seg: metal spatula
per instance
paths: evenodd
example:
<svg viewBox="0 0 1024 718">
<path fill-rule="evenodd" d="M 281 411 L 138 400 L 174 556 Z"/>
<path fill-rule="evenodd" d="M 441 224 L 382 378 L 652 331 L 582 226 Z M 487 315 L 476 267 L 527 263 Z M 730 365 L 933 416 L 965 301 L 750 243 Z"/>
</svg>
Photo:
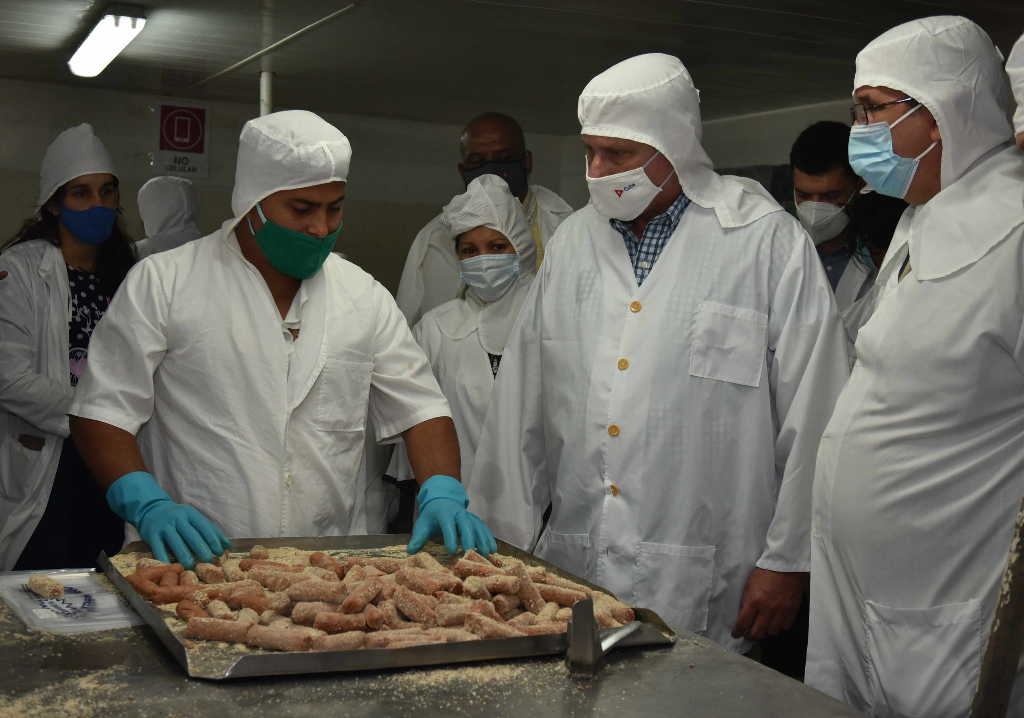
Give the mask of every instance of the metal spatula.
<svg viewBox="0 0 1024 718">
<path fill-rule="evenodd" d="M 570 673 L 575 676 L 592 677 L 599 671 L 605 655 L 617 644 L 640 629 L 641 624 L 638 620 L 607 632 L 602 639 L 594 614 L 592 598 L 589 597 L 574 604 L 572 619 L 568 628 L 568 645 L 566 660 Z"/>
</svg>

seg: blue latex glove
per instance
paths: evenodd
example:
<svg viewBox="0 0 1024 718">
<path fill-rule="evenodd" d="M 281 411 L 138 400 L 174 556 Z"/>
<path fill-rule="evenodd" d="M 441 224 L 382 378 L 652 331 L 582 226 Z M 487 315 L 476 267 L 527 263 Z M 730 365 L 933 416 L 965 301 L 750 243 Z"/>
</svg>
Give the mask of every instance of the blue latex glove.
<svg viewBox="0 0 1024 718">
<path fill-rule="evenodd" d="M 486 556 L 497 551 L 497 545 L 491 532 L 480 518 L 467 510 L 469 501 L 461 482 L 452 477 L 444 475 L 434 475 L 421 485 L 417 499 L 419 511 L 407 549 L 410 554 L 420 551 L 428 540 L 441 535 L 449 553 L 455 553 L 460 542 L 463 550 L 475 549 Z"/>
<path fill-rule="evenodd" d="M 230 547 L 230 542 L 215 524 L 193 507 L 174 503 L 149 472 L 136 471 L 120 477 L 108 489 L 106 495 L 108 505 L 119 516 L 135 526 L 143 540 L 149 545 L 155 558 L 170 563 L 169 550 L 186 569 L 193 569 L 197 559 L 201 562 L 210 562 Z"/>
</svg>

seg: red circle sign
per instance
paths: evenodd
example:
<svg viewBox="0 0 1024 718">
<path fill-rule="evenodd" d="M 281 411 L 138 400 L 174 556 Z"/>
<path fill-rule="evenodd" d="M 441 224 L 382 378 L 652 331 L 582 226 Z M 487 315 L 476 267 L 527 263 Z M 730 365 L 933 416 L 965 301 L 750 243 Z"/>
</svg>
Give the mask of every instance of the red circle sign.
<svg viewBox="0 0 1024 718">
<path fill-rule="evenodd" d="M 160 149 L 181 152 L 203 153 L 204 148 L 204 130 L 205 110 L 200 108 L 192 108 L 161 106 L 161 126 Z"/>
</svg>

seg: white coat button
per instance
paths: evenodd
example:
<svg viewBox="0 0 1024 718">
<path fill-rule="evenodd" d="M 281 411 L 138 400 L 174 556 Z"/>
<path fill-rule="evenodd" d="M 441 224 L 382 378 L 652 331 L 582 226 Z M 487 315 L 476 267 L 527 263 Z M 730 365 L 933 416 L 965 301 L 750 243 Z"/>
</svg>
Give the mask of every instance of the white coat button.
<svg viewBox="0 0 1024 718">
<path fill-rule="evenodd" d="M 608 426 L 607 431 L 610 436 L 615 437 L 620 436 L 620 428 L 617 424 L 613 424 Z"/>
<path fill-rule="evenodd" d="M 609 487 L 609 493 L 615 497 L 619 496 L 621 492 L 619 488 L 616 484 L 612 483 Z"/>
<path fill-rule="evenodd" d="M 622 358 L 617 361 L 617 366 L 620 371 L 624 371 L 628 369 L 630 365 L 629 359 Z"/>
<path fill-rule="evenodd" d="M 640 312 L 642 308 L 642 304 L 638 301 L 632 301 L 629 306 L 629 310 L 634 313 Z"/>
</svg>

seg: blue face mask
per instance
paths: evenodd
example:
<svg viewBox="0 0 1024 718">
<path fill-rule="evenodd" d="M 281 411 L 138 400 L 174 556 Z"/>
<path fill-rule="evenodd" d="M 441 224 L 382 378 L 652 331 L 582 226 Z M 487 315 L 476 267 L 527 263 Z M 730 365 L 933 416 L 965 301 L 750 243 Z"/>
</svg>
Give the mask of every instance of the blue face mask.
<svg viewBox="0 0 1024 718">
<path fill-rule="evenodd" d="M 485 302 L 493 302 L 505 295 L 520 275 L 519 254 L 483 254 L 460 261 L 460 277 L 473 291 L 475 295 Z"/>
<path fill-rule="evenodd" d="M 64 206 L 60 208 L 60 221 L 76 239 L 87 244 L 97 245 L 101 244 L 110 238 L 118 215 L 117 210 L 101 205 L 85 210 L 72 210 Z"/>
<path fill-rule="evenodd" d="M 894 150 L 891 129 L 897 125 L 923 106 L 918 105 L 890 125 L 884 121 L 861 125 L 856 124 L 851 127 L 848 148 L 848 157 L 853 171 L 878 193 L 901 199 L 905 196 L 917 170 L 920 159 L 929 153 L 938 143 L 934 142 L 918 156 L 910 158 L 896 154 Z"/>
</svg>

